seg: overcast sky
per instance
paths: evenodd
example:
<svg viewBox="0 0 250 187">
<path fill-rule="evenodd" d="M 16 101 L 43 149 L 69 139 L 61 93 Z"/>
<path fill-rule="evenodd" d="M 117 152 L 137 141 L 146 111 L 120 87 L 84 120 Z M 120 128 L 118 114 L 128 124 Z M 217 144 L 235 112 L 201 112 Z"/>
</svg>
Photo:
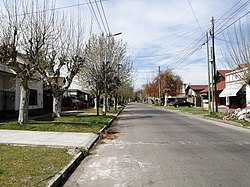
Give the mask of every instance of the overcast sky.
<svg viewBox="0 0 250 187">
<path fill-rule="evenodd" d="M 215 31 L 218 33 L 240 17 L 249 11 L 247 0 L 166 0 L 103 0 L 101 5 L 98 0 L 92 0 L 92 6 L 86 4 L 89 0 L 56 0 L 56 7 L 62 7 L 80 4 L 81 6 L 63 9 L 61 11 L 74 12 L 80 11 L 85 18 L 86 22 L 93 20 L 95 33 L 105 32 L 100 19 L 99 22 L 102 28 L 99 27 L 93 12 L 91 14 L 91 6 L 93 7 L 98 18 L 99 18 L 98 8 L 102 14 L 102 4 L 104 9 L 110 32 L 115 33 L 122 32 L 120 36 L 116 36 L 118 40 L 122 40 L 128 44 L 128 55 L 131 55 L 134 65 L 133 75 L 134 79 L 134 84 L 137 89 L 157 75 L 159 65 L 162 71 L 169 69 L 182 77 L 184 83 L 197 84 L 207 84 L 207 63 L 206 46 L 202 45 L 205 41 L 205 33 L 211 29 L 211 19 L 213 15 L 215 19 Z M 215 39 L 216 51 L 217 69 L 228 69 L 227 65 L 221 56 L 225 42 L 222 34 L 218 34 Z M 230 27 L 224 31 L 228 32 L 233 27 Z M 103 17 L 104 24 L 107 25 L 104 16 Z M 237 14 L 232 14 L 237 10 Z"/>
</svg>

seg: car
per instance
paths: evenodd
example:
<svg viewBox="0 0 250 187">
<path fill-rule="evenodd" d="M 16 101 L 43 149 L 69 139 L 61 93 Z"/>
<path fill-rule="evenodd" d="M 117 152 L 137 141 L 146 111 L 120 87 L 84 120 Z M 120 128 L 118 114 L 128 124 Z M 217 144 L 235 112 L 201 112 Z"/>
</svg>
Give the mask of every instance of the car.
<svg viewBox="0 0 250 187">
<path fill-rule="evenodd" d="M 194 106 L 194 104 L 185 100 L 178 100 L 174 102 L 173 105 L 175 107 L 183 106 L 192 107 Z"/>
<path fill-rule="evenodd" d="M 84 108 L 84 103 L 81 101 L 77 99 L 72 99 L 73 107 L 73 109 L 80 109 Z"/>
</svg>

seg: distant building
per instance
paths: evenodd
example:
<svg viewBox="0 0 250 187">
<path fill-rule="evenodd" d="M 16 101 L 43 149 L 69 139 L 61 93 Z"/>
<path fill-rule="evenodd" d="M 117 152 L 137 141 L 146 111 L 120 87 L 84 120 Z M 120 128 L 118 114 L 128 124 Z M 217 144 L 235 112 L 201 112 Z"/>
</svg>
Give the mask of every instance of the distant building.
<svg viewBox="0 0 250 187">
<path fill-rule="evenodd" d="M 225 98 L 223 98 L 219 97 L 220 93 L 225 89 L 225 84 L 226 74 L 232 71 L 233 70 L 218 70 L 217 73 L 216 90 L 216 95 L 218 103 L 218 107 L 221 108 L 226 108 L 226 102 Z M 200 92 L 204 102 L 205 101 L 206 101 L 203 107 L 208 108 L 208 86 L 206 86 L 205 89 Z M 210 86 L 210 94 L 212 95 L 212 86 Z M 212 96 L 211 97 L 211 103 L 212 101 Z M 214 105 L 215 107 L 215 102 Z"/>
<path fill-rule="evenodd" d="M 198 107 L 202 107 L 202 102 L 201 91 L 205 89 L 208 86 L 206 85 L 188 85 L 186 89 L 185 88 L 186 96 L 188 101 L 194 104 L 194 106 Z"/>
</svg>

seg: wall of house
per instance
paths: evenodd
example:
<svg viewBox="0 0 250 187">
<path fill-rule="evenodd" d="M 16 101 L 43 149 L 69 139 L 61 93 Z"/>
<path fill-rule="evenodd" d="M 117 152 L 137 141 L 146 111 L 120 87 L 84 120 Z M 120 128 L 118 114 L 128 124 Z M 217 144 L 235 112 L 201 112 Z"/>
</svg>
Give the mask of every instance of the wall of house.
<svg viewBox="0 0 250 187">
<path fill-rule="evenodd" d="M 10 74 L 6 73 L 0 72 L 0 111 L 9 111 L 14 110 L 15 106 L 15 85 L 14 76 Z"/>
<path fill-rule="evenodd" d="M 29 109 L 43 109 L 43 82 L 41 81 L 31 81 L 28 83 L 29 89 L 36 90 L 36 94 L 37 94 L 36 98 L 37 100 L 36 104 L 29 105 Z M 16 82 L 17 88 L 15 92 L 16 97 L 15 98 L 15 104 L 16 102 L 15 109 L 16 111 L 19 110 L 20 100 L 20 82 L 18 79 Z"/>
<path fill-rule="evenodd" d="M 246 100 L 247 108 L 250 109 L 250 87 L 248 84 L 246 87 Z"/>
<path fill-rule="evenodd" d="M 242 72 L 242 70 L 237 70 L 226 74 L 226 86 L 232 84 L 236 84 L 234 83 L 245 85 L 244 81 L 241 80 L 244 75 Z M 247 108 L 249 108 L 250 110 L 250 86 L 248 85 L 247 84 L 245 88 L 246 94 L 246 104 Z M 229 102 L 230 104 L 228 96 L 226 99 L 226 103 L 228 104 Z M 245 68 L 243 71 L 246 70 Z"/>
</svg>

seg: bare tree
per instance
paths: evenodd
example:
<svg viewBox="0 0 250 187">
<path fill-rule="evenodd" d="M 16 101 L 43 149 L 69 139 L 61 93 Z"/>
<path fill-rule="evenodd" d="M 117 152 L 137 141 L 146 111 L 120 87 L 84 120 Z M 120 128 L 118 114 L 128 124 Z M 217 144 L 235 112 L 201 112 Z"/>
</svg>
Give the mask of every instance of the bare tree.
<svg viewBox="0 0 250 187">
<path fill-rule="evenodd" d="M 28 0 L 19 2 L 15 0 L 9 1 L 5 0 L 6 15 L 5 13 L 2 17 L 1 42 L 1 47 L 0 58 L 1 62 L 16 72 L 16 76 L 20 81 L 21 96 L 20 101 L 19 116 L 18 121 L 21 123 L 28 123 L 29 89 L 28 81 L 33 80 L 43 80 L 52 88 L 53 98 L 53 115 L 59 117 L 61 112 L 61 101 L 63 93 L 68 89 L 74 77 L 83 66 L 84 60 L 84 47 L 85 45 L 84 24 L 81 19 L 75 19 L 78 21 L 73 21 L 73 16 L 69 19 L 67 19 L 63 16 L 56 14 L 53 7 L 53 3 L 49 4 L 46 0 L 41 4 L 39 4 L 38 0 Z M 60 81 L 58 81 L 62 74 L 67 74 L 62 85 Z"/>
<path fill-rule="evenodd" d="M 29 0 L 20 2 L 18 1 L 8 1 L 4 1 L 6 12 L 7 13 L 2 15 L 2 19 L 1 40 L 1 55 L 0 53 L 1 62 L 9 68 L 15 71 L 16 77 L 20 83 L 20 99 L 19 112 L 18 123 L 28 123 L 29 90 L 29 81 L 34 80 L 39 80 L 40 78 L 37 67 L 41 66 L 41 63 L 47 49 L 47 43 L 49 31 L 50 25 L 53 18 L 53 13 L 49 14 L 45 11 L 47 7 L 46 1 L 40 8 L 38 2 L 38 1 Z"/>
<path fill-rule="evenodd" d="M 118 79 L 118 72 L 119 64 L 127 63 L 126 60 L 126 44 L 115 40 L 114 37 L 107 37 L 103 34 L 99 35 L 94 35 L 90 38 L 86 47 L 86 65 L 85 69 L 81 72 L 81 76 L 79 78 L 80 82 L 85 82 L 85 85 L 88 84 L 92 92 L 95 96 L 97 101 L 97 115 L 99 115 L 99 101 L 101 96 L 104 92 L 105 87 L 103 86 L 107 85 L 108 91 L 110 93 L 119 86 L 121 77 Z M 120 75 L 122 75 L 122 71 L 120 71 Z M 124 68 L 129 66 L 125 65 Z"/>
<path fill-rule="evenodd" d="M 51 40 L 50 44 L 51 46 L 49 55 L 47 55 L 46 60 L 43 62 L 47 65 L 41 69 L 41 71 L 45 78 L 47 85 L 49 85 L 52 91 L 53 99 L 53 116 L 60 117 L 61 113 L 61 106 L 63 94 L 70 86 L 74 78 L 79 71 L 84 67 L 85 59 L 84 49 L 86 44 L 85 43 L 85 26 L 81 19 L 74 21 L 73 18 L 68 20 L 68 25 L 66 19 L 61 19 L 60 25 L 56 24 L 53 26 L 54 30 L 57 30 L 58 37 L 53 40 Z M 60 81 L 62 77 L 64 82 Z"/>
<path fill-rule="evenodd" d="M 243 20 L 244 24 L 240 21 L 236 24 L 234 25 L 234 29 L 233 33 L 230 33 L 224 34 L 225 44 L 225 51 L 223 55 L 228 65 L 233 69 L 238 70 L 238 77 L 247 84 L 250 85 L 250 18 L 248 17 L 247 16 L 246 20 Z"/>
</svg>

